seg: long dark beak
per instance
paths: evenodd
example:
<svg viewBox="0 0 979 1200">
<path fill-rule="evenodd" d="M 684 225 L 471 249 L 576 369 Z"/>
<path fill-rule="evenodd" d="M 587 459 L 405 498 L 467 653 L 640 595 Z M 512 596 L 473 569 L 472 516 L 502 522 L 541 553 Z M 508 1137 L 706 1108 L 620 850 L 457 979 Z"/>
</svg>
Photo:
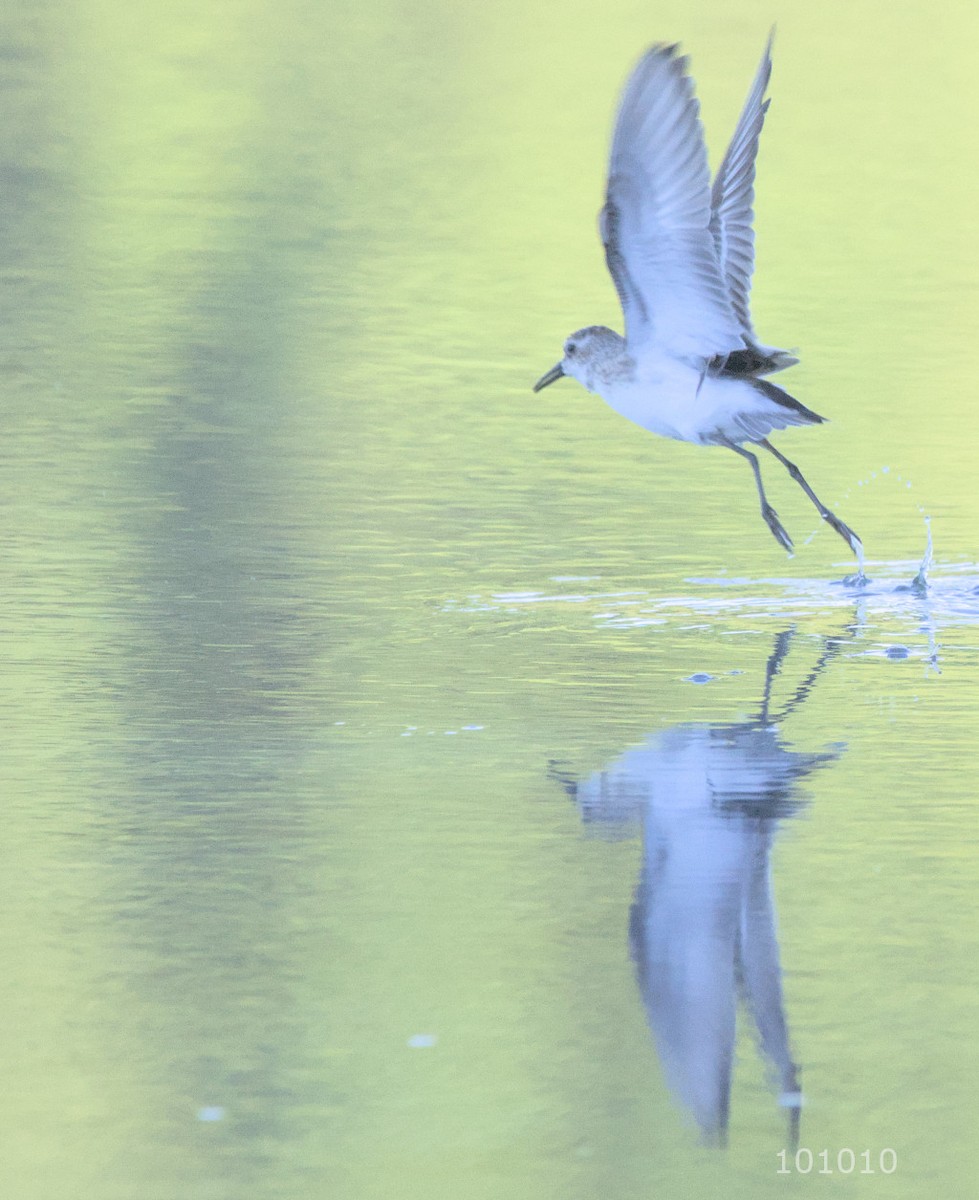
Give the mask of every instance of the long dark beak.
<svg viewBox="0 0 979 1200">
<path fill-rule="evenodd" d="M 535 383 L 532 390 L 536 393 L 564 376 L 563 366 L 559 363 L 552 368 Z"/>
</svg>

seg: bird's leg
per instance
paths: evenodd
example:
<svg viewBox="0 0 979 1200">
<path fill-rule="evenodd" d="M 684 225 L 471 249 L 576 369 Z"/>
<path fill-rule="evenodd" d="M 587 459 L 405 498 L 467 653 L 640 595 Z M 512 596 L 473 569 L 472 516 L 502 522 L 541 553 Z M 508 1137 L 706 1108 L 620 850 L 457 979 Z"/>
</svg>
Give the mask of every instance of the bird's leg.
<svg viewBox="0 0 979 1200">
<path fill-rule="evenodd" d="M 769 714 L 771 694 L 775 677 L 780 673 L 782 664 L 787 654 L 795 629 L 789 629 L 782 632 L 777 636 L 774 649 L 769 658 L 766 668 L 766 676 L 762 704 L 762 708 L 759 719 L 766 724 L 770 723 Z"/>
<path fill-rule="evenodd" d="M 774 536 L 784 549 L 791 554 L 793 547 L 793 543 L 787 532 L 782 525 L 774 509 L 767 500 L 762 481 L 759 463 L 756 456 L 739 444 L 725 439 L 724 444 L 748 461 L 752 467 L 761 504 L 761 513 L 766 523 Z"/>
<path fill-rule="evenodd" d="M 788 459 L 767 440 L 763 439 L 759 443 L 777 458 L 786 468 L 791 476 L 800 486 L 817 509 L 820 515 L 847 543 L 859 561 L 862 555 L 862 542 L 854 532 L 821 502 L 805 479 L 798 467 Z"/>
</svg>

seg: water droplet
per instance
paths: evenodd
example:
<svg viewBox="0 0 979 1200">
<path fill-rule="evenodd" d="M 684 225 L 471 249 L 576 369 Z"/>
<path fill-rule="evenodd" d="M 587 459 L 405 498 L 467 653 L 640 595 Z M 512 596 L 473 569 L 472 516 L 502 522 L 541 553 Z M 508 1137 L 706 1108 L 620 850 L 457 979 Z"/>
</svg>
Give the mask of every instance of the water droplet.
<svg viewBox="0 0 979 1200">
<path fill-rule="evenodd" d="M 685 679 L 684 681 L 699 684 L 705 684 L 712 681 L 714 677 L 708 673 L 698 672 Z"/>
<path fill-rule="evenodd" d="M 221 1106 L 204 1106 L 197 1110 L 197 1120 L 204 1122 L 214 1122 L 222 1120 L 226 1114 L 226 1109 Z"/>
<path fill-rule="evenodd" d="M 430 1048 L 435 1046 L 438 1040 L 437 1035 L 420 1033 L 409 1037 L 406 1044 L 411 1048 Z"/>
</svg>

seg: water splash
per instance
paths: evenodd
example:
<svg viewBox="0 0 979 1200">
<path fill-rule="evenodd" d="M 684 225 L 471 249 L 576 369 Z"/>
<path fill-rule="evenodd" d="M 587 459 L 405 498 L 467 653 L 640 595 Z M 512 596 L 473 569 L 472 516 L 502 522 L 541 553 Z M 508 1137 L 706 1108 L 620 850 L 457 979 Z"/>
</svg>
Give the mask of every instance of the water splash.
<svg viewBox="0 0 979 1200">
<path fill-rule="evenodd" d="M 926 548 L 918 571 L 911 584 L 911 589 L 921 594 L 927 593 L 928 589 L 927 576 L 932 564 L 933 556 L 933 545 L 931 525 L 931 517 L 925 514 L 926 536 Z"/>
<path fill-rule="evenodd" d="M 562 621 L 579 629 L 590 627 L 626 634 L 644 632 L 652 636 L 696 632 L 695 636 L 745 635 L 772 620 L 823 621 L 830 612 L 845 612 L 856 626 L 873 627 L 880 639 L 869 652 L 893 660 L 922 658 L 937 672 L 943 645 L 960 644 L 962 635 L 950 631 L 979 628 L 979 562 L 947 563 L 935 558 L 930 537 L 923 557 L 892 561 L 872 560 L 873 579 L 851 588 L 839 580 L 794 577 L 752 578 L 726 574 L 720 577 L 687 577 L 683 587 L 659 591 L 595 591 L 588 596 L 571 589 L 565 597 L 548 588 L 526 593 L 499 592 L 446 600 L 440 609 L 445 615 L 484 613 L 519 615 L 524 628 L 536 613 L 563 611 Z M 690 663 L 699 678 L 687 677 L 692 686 L 706 680 L 708 663 Z M 911 585 L 917 571 L 923 585 Z M 921 645 L 921 635 L 927 635 L 927 647 Z"/>
<path fill-rule="evenodd" d="M 857 558 L 857 572 L 844 577 L 843 582 L 846 586 L 857 588 L 864 588 L 868 586 L 870 581 L 865 572 L 865 553 L 863 545 L 859 538 L 855 538 L 856 544 L 853 548 Z"/>
<path fill-rule="evenodd" d="M 910 590 L 924 595 L 928 590 L 928 573 L 931 567 L 933 558 L 931 526 L 931 518 L 920 503 L 915 503 L 917 510 L 925 522 L 927 534 L 927 543 L 925 552 L 918 571 L 910 585 Z M 857 487 L 861 488 L 881 482 L 887 477 L 906 489 L 912 489 L 912 481 L 885 464 L 878 471 L 872 471 L 868 477 L 857 481 Z M 864 553 L 862 545 L 856 551 L 858 566 L 857 572 L 845 577 L 841 582 L 846 586 L 864 588 L 871 582 L 864 573 Z M 849 499 L 851 492 L 847 491 L 844 497 L 844 502 Z M 806 540 L 811 540 L 815 532 Z"/>
</svg>

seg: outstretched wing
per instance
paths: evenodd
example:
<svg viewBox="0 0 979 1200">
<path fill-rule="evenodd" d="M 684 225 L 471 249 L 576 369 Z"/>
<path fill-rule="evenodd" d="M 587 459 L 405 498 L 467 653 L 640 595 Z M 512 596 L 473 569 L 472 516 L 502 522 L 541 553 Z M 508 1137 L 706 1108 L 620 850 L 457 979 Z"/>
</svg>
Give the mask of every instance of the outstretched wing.
<svg viewBox="0 0 979 1200">
<path fill-rule="evenodd" d="M 732 307 L 710 227 L 711 215 L 709 175 L 698 104 L 686 69 L 687 59 L 679 55 L 677 45 L 655 45 L 645 54 L 630 78 L 623 93 L 612 143 L 606 203 L 599 218 L 608 266 L 622 303 L 630 351 L 653 345 L 681 358 L 705 359 L 743 348 L 740 325 Z"/>
<path fill-rule="evenodd" d="M 741 332 L 754 339 L 749 302 L 754 262 L 753 214 L 755 163 L 761 130 L 770 101 L 764 98 L 771 74 L 772 30 L 733 137 L 715 177 L 712 187 L 710 229 L 732 309 L 739 323 Z"/>
</svg>

